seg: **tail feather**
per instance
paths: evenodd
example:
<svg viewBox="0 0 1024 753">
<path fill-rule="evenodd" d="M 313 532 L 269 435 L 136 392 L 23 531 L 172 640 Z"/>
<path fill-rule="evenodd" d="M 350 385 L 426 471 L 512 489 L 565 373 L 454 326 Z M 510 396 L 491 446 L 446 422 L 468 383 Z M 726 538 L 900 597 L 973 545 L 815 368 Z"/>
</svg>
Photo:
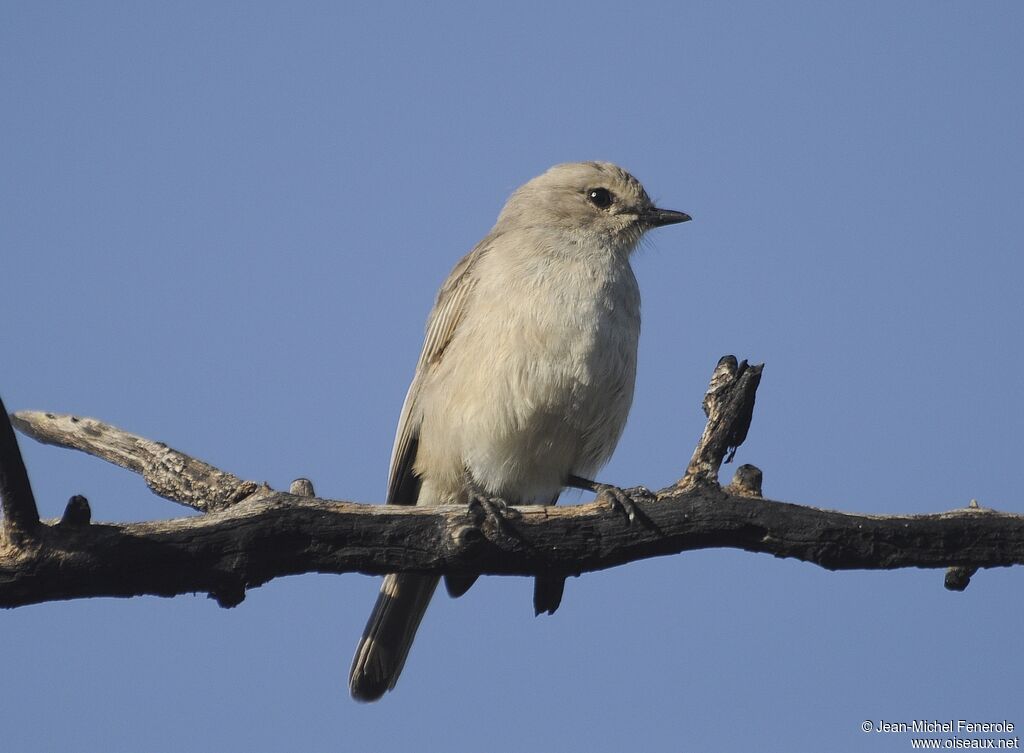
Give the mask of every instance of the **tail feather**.
<svg viewBox="0 0 1024 753">
<path fill-rule="evenodd" d="M 465 575 L 445 575 L 444 580 L 447 592 L 453 598 L 458 598 L 465 594 L 476 581 L 479 576 L 475 575 L 463 576 Z"/>
<path fill-rule="evenodd" d="M 385 577 L 375 606 L 370 616 L 355 654 L 350 672 L 349 683 L 350 692 L 355 699 L 362 701 L 377 701 L 384 693 L 394 688 L 402 669 L 421 620 L 439 580 L 437 576 L 406 574 L 390 574 Z"/>
<path fill-rule="evenodd" d="M 552 614 L 558 609 L 562 599 L 566 578 L 560 575 L 539 575 L 535 577 L 534 592 L 534 602 L 535 616 L 545 613 Z"/>
</svg>

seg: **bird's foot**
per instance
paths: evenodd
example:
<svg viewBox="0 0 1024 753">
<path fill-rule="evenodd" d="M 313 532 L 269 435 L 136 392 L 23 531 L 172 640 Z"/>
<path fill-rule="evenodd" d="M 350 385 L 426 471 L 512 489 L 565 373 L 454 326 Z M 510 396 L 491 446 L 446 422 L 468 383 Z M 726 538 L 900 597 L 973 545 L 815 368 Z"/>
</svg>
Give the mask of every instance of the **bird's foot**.
<svg viewBox="0 0 1024 753">
<path fill-rule="evenodd" d="M 509 521 L 522 517 L 520 512 L 509 506 L 507 502 L 501 498 L 488 495 L 478 490 L 471 490 L 469 496 L 469 510 L 477 519 L 478 526 L 485 519 L 490 521 L 496 529 L 507 536 L 515 535 L 511 526 Z"/>
<path fill-rule="evenodd" d="M 623 489 L 615 486 L 596 483 L 597 500 L 607 502 L 613 509 L 623 514 L 629 523 L 633 524 L 637 519 L 646 517 L 637 505 L 637 502 L 648 502 L 653 501 L 657 498 L 650 490 L 641 486 L 628 489 Z"/>
<path fill-rule="evenodd" d="M 636 502 L 649 502 L 658 499 L 651 491 L 642 486 L 635 487 L 625 490 L 619 487 L 590 480 L 571 474 L 566 481 L 567 486 L 594 492 L 599 500 L 609 503 L 613 509 L 622 513 L 630 524 L 634 523 L 637 519 L 646 524 L 650 524 L 649 520 L 637 506 Z"/>
</svg>

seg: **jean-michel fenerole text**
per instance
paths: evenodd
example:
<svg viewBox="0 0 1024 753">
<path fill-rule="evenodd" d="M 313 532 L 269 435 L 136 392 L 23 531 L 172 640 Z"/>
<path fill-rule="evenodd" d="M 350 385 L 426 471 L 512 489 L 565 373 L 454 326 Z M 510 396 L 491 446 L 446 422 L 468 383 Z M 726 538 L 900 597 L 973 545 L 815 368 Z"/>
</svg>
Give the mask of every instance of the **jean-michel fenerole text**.
<svg viewBox="0 0 1024 753">
<path fill-rule="evenodd" d="M 962 720 L 915 720 L 908 722 L 879 719 L 875 724 L 875 731 L 883 732 L 942 733 L 975 733 L 990 732 L 1005 733 L 1014 732 L 1015 724 L 1009 720 L 977 722 Z"/>
</svg>

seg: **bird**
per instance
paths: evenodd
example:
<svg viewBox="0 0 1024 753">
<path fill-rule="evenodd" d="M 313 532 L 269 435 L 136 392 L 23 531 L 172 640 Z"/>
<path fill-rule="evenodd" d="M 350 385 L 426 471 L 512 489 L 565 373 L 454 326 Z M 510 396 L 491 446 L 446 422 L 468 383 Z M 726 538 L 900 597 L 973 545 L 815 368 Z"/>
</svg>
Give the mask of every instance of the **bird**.
<svg viewBox="0 0 1024 753">
<path fill-rule="evenodd" d="M 513 191 L 490 232 L 456 264 L 440 289 L 428 318 L 423 346 L 401 411 L 390 461 L 386 503 L 401 505 L 483 505 L 498 516 L 505 505 L 554 504 L 566 486 L 611 493 L 613 502 L 630 503 L 620 488 L 589 480 L 609 459 L 624 428 L 633 397 L 640 326 L 640 292 L 629 259 L 649 229 L 690 220 L 688 213 L 657 208 L 639 181 L 620 166 L 607 162 L 594 161 L 557 164 Z M 375 701 L 396 686 L 418 627 L 439 581 L 437 575 L 387 574 L 350 666 L 349 689 L 356 701 Z M 564 574 L 537 576 L 534 591 L 535 613 L 553 613 L 563 597 Z M 444 577 L 449 595 L 461 596 L 478 576 L 450 575 Z"/>
</svg>

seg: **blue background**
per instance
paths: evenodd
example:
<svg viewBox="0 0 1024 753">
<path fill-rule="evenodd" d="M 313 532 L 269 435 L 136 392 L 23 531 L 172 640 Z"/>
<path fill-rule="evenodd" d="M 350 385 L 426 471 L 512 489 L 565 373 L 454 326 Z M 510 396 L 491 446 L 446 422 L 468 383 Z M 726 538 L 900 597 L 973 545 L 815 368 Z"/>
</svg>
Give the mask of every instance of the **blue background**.
<svg viewBox="0 0 1024 753">
<path fill-rule="evenodd" d="M 604 158 L 629 168 L 662 206 L 691 212 L 694 222 L 657 231 L 634 261 L 645 304 L 636 399 L 627 430 L 602 480 L 659 488 L 677 479 L 704 424 L 699 404 L 714 362 L 726 352 L 767 363 L 751 435 L 736 459 L 763 467 L 767 497 L 877 514 L 945 511 L 977 498 L 983 505 L 1020 512 L 1024 150 L 1024 6 L 1017 2 L 610 3 L 4 3 L 0 9 L 0 277 L 0 391 L 9 408 L 90 414 L 279 489 L 306 475 L 325 498 L 381 501 L 395 424 L 435 291 L 454 262 L 487 232 L 510 190 L 558 161 Z M 350 658 L 378 586 L 375 577 L 309 575 L 272 581 L 230 611 L 201 596 L 47 603 L 0 614 L 4 751 L 352 751 L 909 750 L 910 734 L 861 733 L 863 719 L 1008 719 L 1021 725 L 1021 570 L 983 571 L 964 594 L 945 592 L 940 571 L 830 573 L 811 565 L 734 551 L 705 551 L 647 561 L 572 580 L 556 616 L 533 618 L 527 579 L 487 578 L 459 602 L 439 598 L 428 613 L 398 689 L 375 706 L 352 703 L 344 686 Z M 58 517 L 69 494 L 86 494 L 98 520 L 160 519 L 189 513 L 149 493 L 137 476 L 88 457 L 22 440 L 42 514 Z"/>
</svg>

